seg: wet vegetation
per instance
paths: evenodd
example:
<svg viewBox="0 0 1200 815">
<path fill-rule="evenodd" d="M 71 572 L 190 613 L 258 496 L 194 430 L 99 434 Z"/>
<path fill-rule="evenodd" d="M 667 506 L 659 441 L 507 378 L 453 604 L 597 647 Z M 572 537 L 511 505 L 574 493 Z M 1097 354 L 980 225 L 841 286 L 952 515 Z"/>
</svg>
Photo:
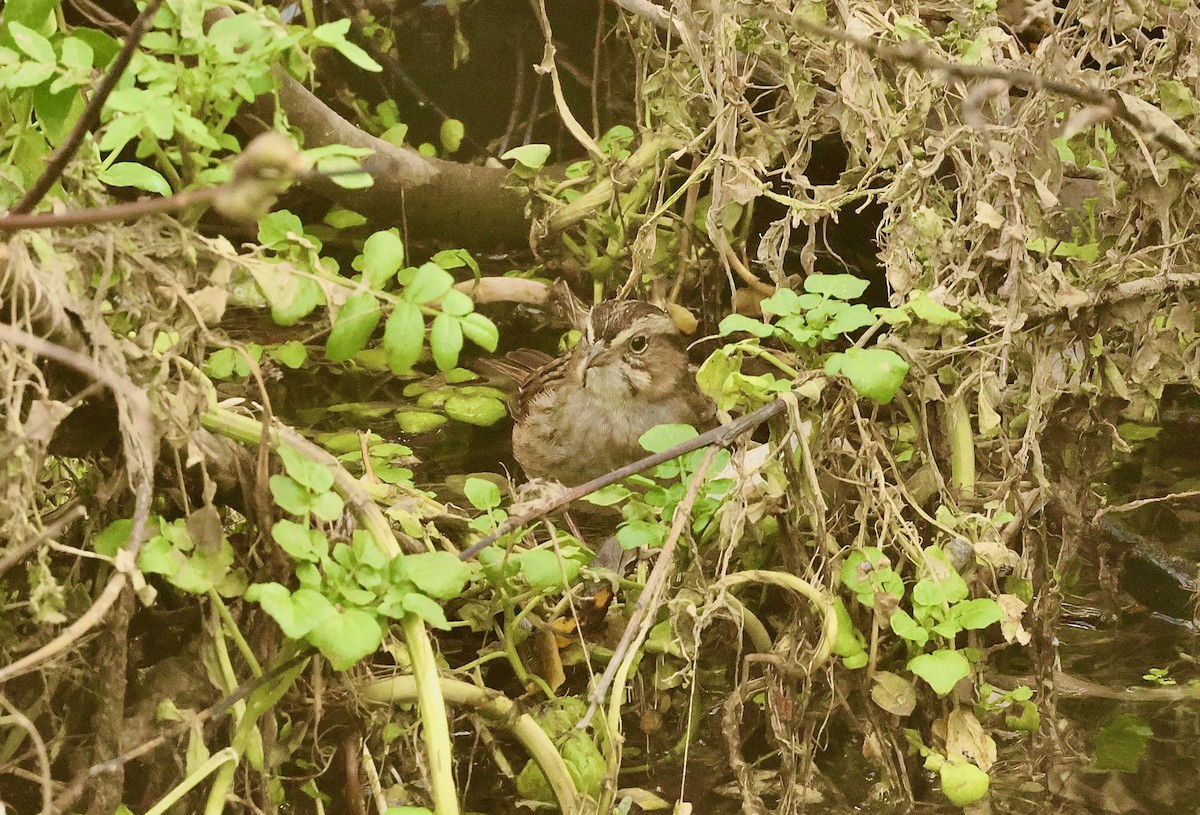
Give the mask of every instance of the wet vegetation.
<svg viewBox="0 0 1200 815">
<path fill-rule="evenodd" d="M 659 6 L 644 2 L 258 3 L 8 0 L 0 24 L 0 452 L 0 812 L 492 813 L 526 807 L 567 812 L 1176 811 L 1194 801 L 1200 691 L 1195 636 L 1198 379 L 1200 12 L 1192 3 L 741 2 Z M 698 384 L 718 409 L 719 427 L 659 426 L 640 438 L 646 460 L 579 489 L 526 481 L 511 454 L 510 383 L 492 364 L 509 352 L 564 353 L 580 340 L 579 308 L 610 298 L 654 301 L 687 337 Z"/>
</svg>

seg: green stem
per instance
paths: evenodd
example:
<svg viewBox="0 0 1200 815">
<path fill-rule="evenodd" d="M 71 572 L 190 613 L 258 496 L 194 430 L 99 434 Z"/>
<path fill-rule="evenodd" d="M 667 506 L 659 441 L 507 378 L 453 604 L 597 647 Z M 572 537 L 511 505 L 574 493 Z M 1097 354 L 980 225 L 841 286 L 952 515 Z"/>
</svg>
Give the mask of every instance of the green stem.
<svg viewBox="0 0 1200 815">
<path fill-rule="evenodd" d="M 779 359 L 770 351 L 760 346 L 748 343 L 739 343 L 736 348 L 740 351 L 745 352 L 763 359 L 776 367 L 788 376 L 792 380 L 798 379 L 801 375 L 799 370 L 785 363 Z"/>
<path fill-rule="evenodd" d="M 611 201 L 617 182 L 610 176 L 603 179 L 573 202 L 563 207 L 550 216 L 549 223 L 549 230 L 554 233 L 560 232 L 594 214 L 597 209 L 608 206 Z M 638 149 L 623 163 L 617 172 L 624 177 L 619 181 L 625 183 L 625 179 L 638 178 L 641 174 L 655 165 L 662 153 L 677 146 L 678 142 L 674 138 L 646 138 Z"/>
<path fill-rule="evenodd" d="M 821 639 L 806 669 L 809 675 L 828 660 L 838 634 L 838 622 L 834 603 L 831 596 L 799 577 L 789 573 L 766 570 L 748 570 L 726 576 L 709 589 L 710 596 L 718 597 L 734 587 L 749 583 L 771 585 L 787 589 L 803 596 L 819 608 L 822 614 L 823 622 Z"/>
<path fill-rule="evenodd" d="M 545 774 L 563 815 L 575 815 L 581 812 L 581 802 L 565 763 L 549 737 L 529 714 L 519 714 L 516 703 L 495 691 L 480 688 L 467 682 L 442 678 L 438 680 L 440 689 L 445 699 L 455 704 L 468 706 L 485 718 L 508 727 Z M 368 701 L 391 704 L 411 702 L 419 690 L 414 677 L 397 676 L 388 679 L 371 682 L 360 688 L 363 697 Z"/>
<path fill-rule="evenodd" d="M 210 588 L 208 594 L 210 600 L 213 604 L 224 623 L 224 627 L 228 634 L 234 641 L 239 651 L 242 655 L 253 677 L 257 679 L 262 677 L 262 669 L 248 643 L 245 639 L 223 600 L 215 590 Z"/>
<path fill-rule="evenodd" d="M 436 815 L 459 815 L 458 798 L 452 770 L 451 747 L 447 712 L 442 698 L 433 647 L 423 623 L 418 617 L 408 613 L 401 621 L 418 690 L 418 708 L 422 722 Z M 333 470 L 335 488 L 384 554 L 393 559 L 402 555 L 402 549 L 388 521 L 375 501 L 370 487 L 352 476 L 336 459 L 289 428 L 280 426 L 268 428 L 268 440 L 274 449 L 282 442 Z M 261 422 L 217 408 L 210 410 L 201 417 L 202 424 L 212 431 L 247 444 L 258 444 L 263 438 Z M 424 548 L 410 539 L 407 543 L 410 550 Z M 248 716 L 243 719 L 243 724 L 254 717 Z"/>
<path fill-rule="evenodd" d="M 145 815 L 162 815 L 192 789 L 209 775 L 218 770 L 224 771 L 228 766 L 230 777 L 238 762 L 238 756 L 232 748 L 226 748 L 213 755 L 179 784 L 165 795 L 161 800 L 147 811 Z M 214 782 L 214 789 L 219 781 L 218 775 L 218 782 Z"/>
</svg>

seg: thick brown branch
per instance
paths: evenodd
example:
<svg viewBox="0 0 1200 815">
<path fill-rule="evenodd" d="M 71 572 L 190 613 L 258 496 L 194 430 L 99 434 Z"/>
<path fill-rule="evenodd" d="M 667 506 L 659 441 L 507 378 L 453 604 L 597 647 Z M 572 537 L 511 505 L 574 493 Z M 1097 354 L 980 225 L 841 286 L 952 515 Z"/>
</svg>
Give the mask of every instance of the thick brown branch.
<svg viewBox="0 0 1200 815">
<path fill-rule="evenodd" d="M 508 172 L 501 168 L 483 167 L 424 157 L 413 151 L 400 148 L 366 133 L 336 113 L 296 80 L 279 72 L 279 102 L 291 123 L 302 132 L 305 148 L 339 144 L 370 149 L 374 154 L 364 161 L 364 167 L 374 178 L 374 186 L 365 190 L 347 190 L 325 179 L 313 179 L 310 186 L 333 201 L 384 223 L 398 225 L 406 222 L 410 234 L 438 238 L 461 245 L 486 246 L 499 244 L 523 245 L 528 239 L 530 225 L 525 215 L 525 198 L 503 186 Z M 238 119 L 248 129 L 257 132 L 274 120 L 273 101 L 263 96 Z"/>
</svg>

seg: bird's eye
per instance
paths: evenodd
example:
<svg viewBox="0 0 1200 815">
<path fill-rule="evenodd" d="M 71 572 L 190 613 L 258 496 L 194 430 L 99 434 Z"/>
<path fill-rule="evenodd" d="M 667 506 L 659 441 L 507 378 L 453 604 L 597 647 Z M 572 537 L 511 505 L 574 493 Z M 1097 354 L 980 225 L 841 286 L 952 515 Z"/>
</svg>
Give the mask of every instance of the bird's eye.
<svg viewBox="0 0 1200 815">
<path fill-rule="evenodd" d="M 637 335 L 630 339 L 629 344 L 631 350 L 635 353 L 639 354 L 645 351 L 648 346 L 648 337 L 641 335 Z"/>
</svg>

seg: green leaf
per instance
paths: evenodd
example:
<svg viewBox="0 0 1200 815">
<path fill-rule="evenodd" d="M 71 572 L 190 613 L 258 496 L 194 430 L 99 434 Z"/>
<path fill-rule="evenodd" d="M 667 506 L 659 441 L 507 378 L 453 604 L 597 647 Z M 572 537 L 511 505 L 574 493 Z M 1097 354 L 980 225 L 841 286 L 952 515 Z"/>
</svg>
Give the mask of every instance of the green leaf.
<svg viewBox="0 0 1200 815">
<path fill-rule="evenodd" d="M 771 314 L 779 316 L 787 316 L 800 314 L 803 310 L 800 305 L 799 295 L 790 289 L 778 288 L 774 294 L 761 302 L 760 307 L 765 314 Z"/>
<path fill-rule="evenodd" d="M 8 31 L 18 49 L 36 62 L 54 65 L 57 61 L 54 51 L 50 41 L 29 27 L 15 20 L 6 20 Z"/>
<path fill-rule="evenodd" d="M 929 578 L 925 578 L 917 582 L 912 591 L 913 605 L 928 607 L 939 607 L 948 602 L 948 598 L 940 582 Z"/>
<path fill-rule="evenodd" d="M 152 537 L 145 543 L 139 552 L 137 562 L 139 567 L 143 572 L 171 576 L 177 571 L 180 563 L 186 556 L 167 536 L 160 534 Z M 187 545 L 186 549 L 190 551 L 191 547 Z"/>
<path fill-rule="evenodd" d="M 268 351 L 268 355 L 273 359 L 291 369 L 299 369 L 307 359 L 307 347 L 299 341 L 292 340 Z"/>
<path fill-rule="evenodd" d="M 480 274 L 480 266 L 466 249 L 448 249 L 437 252 L 429 261 L 447 270 L 464 267 L 469 267 L 477 278 Z"/>
<path fill-rule="evenodd" d="M 381 72 L 382 68 L 368 53 L 358 46 L 348 41 L 345 36 L 349 29 L 351 20 L 345 18 L 321 25 L 312 30 L 312 36 L 318 41 L 336 50 L 351 62 L 362 69 L 373 72 Z"/>
<path fill-rule="evenodd" d="M 264 286 L 257 269 L 251 271 L 271 306 L 272 319 L 280 326 L 289 326 L 311 313 L 319 305 L 325 302 L 324 294 L 320 286 L 313 280 L 286 272 L 286 282 L 278 277 L 272 282 L 284 282 L 283 286 L 279 288 Z"/>
<path fill-rule="evenodd" d="M 448 421 L 446 417 L 437 413 L 416 410 L 418 411 L 401 411 L 396 414 L 396 420 L 402 432 L 409 434 L 419 434 L 429 432 L 439 427 Z"/>
<path fill-rule="evenodd" d="M 303 236 L 304 232 L 303 224 L 298 216 L 287 210 L 277 210 L 266 215 L 259 221 L 257 241 L 267 247 L 278 250 L 284 249 L 296 241 L 297 236 Z"/>
<path fill-rule="evenodd" d="M 64 39 L 61 44 L 61 61 L 63 65 L 69 68 L 81 70 L 89 70 L 93 67 L 94 53 L 92 47 L 81 39 L 72 36 Z"/>
<path fill-rule="evenodd" d="M 336 612 L 327 617 L 309 632 L 306 639 L 320 650 L 335 670 L 346 670 L 352 667 L 361 659 L 377 650 L 383 638 L 383 630 L 373 615 L 360 609 L 352 608 Z"/>
<path fill-rule="evenodd" d="M 405 299 L 411 302 L 422 304 L 433 302 L 443 297 L 454 284 L 454 278 L 440 266 L 430 262 L 423 264 L 416 270 L 414 278 L 408 285 L 405 292 Z"/>
<path fill-rule="evenodd" d="M 662 545 L 666 536 L 666 532 L 661 525 L 653 522 L 641 520 L 634 520 L 622 524 L 617 531 L 616 536 L 622 548 L 627 551 L 641 548 L 652 549 Z"/>
<path fill-rule="evenodd" d="M 822 275 L 818 274 L 807 277 L 804 282 L 804 288 L 806 292 L 825 295 L 834 298 L 844 300 L 851 300 L 862 295 L 868 287 L 869 282 L 848 274 L 828 275 Z"/>
<path fill-rule="evenodd" d="M 344 189 L 357 190 L 366 189 L 373 186 L 374 180 L 370 173 L 363 169 L 361 163 L 357 158 L 346 155 L 329 155 L 317 159 L 314 163 L 314 170 L 325 175 L 329 181 Z"/>
<path fill-rule="evenodd" d="M 462 317 L 473 312 L 474 308 L 474 303 L 468 295 L 456 289 L 452 288 L 445 293 L 441 303 L 441 310 L 451 316 Z"/>
<path fill-rule="evenodd" d="M 501 503 L 501 494 L 498 486 L 491 480 L 474 477 L 469 477 L 464 484 L 464 493 L 472 505 L 477 509 L 485 511 L 499 507 Z"/>
<path fill-rule="evenodd" d="M 51 143 L 56 144 L 64 140 L 83 107 L 83 98 L 74 85 L 63 75 L 49 85 L 38 85 L 33 92 L 34 112 Z"/>
<path fill-rule="evenodd" d="M 760 338 L 770 337 L 774 332 L 773 327 L 760 321 L 738 314 L 731 314 L 724 318 L 719 325 L 719 333 L 724 336 L 740 331 L 746 332 Z"/>
<path fill-rule="evenodd" d="M 273 475 L 269 480 L 269 486 L 274 502 L 285 511 L 294 515 L 304 515 L 308 512 L 312 495 L 310 491 L 288 476 L 280 475 Z"/>
<path fill-rule="evenodd" d="M 371 292 L 361 292 L 348 299 L 338 312 L 334 325 L 326 343 L 326 355 L 329 360 L 336 363 L 345 362 L 362 350 L 380 320 L 380 309 L 378 301 Z"/>
<path fill-rule="evenodd" d="M 499 331 L 495 324 L 487 317 L 477 312 L 473 312 L 462 317 L 459 322 L 463 335 L 481 348 L 489 352 L 494 352 L 497 348 L 499 337 Z"/>
<path fill-rule="evenodd" d="M 331 491 L 318 494 L 311 501 L 311 511 L 318 519 L 328 522 L 334 522 L 340 518 L 344 509 L 344 501 L 340 495 Z"/>
<path fill-rule="evenodd" d="M 839 597 L 834 597 L 836 615 L 838 623 L 838 632 L 836 640 L 832 648 L 833 653 L 845 659 L 855 657 L 865 652 L 865 638 L 855 627 L 843 600 Z"/>
<path fill-rule="evenodd" d="M 660 453 L 698 436 L 698 431 L 689 425 L 681 424 L 663 424 L 652 428 L 644 433 L 638 440 L 641 447 L 651 453 Z"/>
<path fill-rule="evenodd" d="M 33 29 L 40 29 L 53 11 L 59 4 L 60 0 L 7 0 L 4 6 L 4 21 L 8 26 L 18 23 Z"/>
<path fill-rule="evenodd" d="M 944 325 L 962 322 L 962 318 L 958 314 L 932 299 L 926 292 L 918 290 L 912 293 L 908 305 L 914 314 L 925 321 L 935 325 Z"/>
<path fill-rule="evenodd" d="M 456 368 L 463 343 L 463 333 L 459 318 L 444 313 L 438 315 L 433 322 L 430 334 L 430 347 L 435 362 L 439 370 L 446 371 Z"/>
<path fill-rule="evenodd" d="M 544 549 L 536 549 L 524 552 L 514 558 L 521 572 L 531 587 L 540 591 L 547 591 L 564 588 L 578 575 L 581 565 L 579 561 L 563 556 L 561 569 L 559 555 L 552 551 Z"/>
<path fill-rule="evenodd" d="M 1190 89 L 1187 85 L 1177 80 L 1166 80 L 1158 82 L 1159 106 L 1166 115 L 1176 121 L 1192 116 L 1200 111 L 1200 107 Z"/>
<path fill-rule="evenodd" d="M 389 128 L 379 137 L 383 140 L 398 147 L 404 146 L 409 127 L 406 123 L 399 123 Z"/>
<path fill-rule="evenodd" d="M 577 789 L 593 799 L 599 795 L 602 782 L 607 773 L 607 763 L 603 755 L 587 733 L 571 728 L 566 731 L 565 736 L 559 743 L 559 748 L 571 779 Z M 570 715 L 575 713 L 569 710 L 565 712 Z"/>
<path fill-rule="evenodd" d="M 991 625 L 1000 621 L 1003 617 L 1003 611 L 997 602 L 990 598 L 977 598 L 960 602 L 951 607 L 950 615 L 962 628 L 974 630 L 986 628 Z"/>
<path fill-rule="evenodd" d="M 944 696 L 950 692 L 958 682 L 970 673 L 970 662 L 958 651 L 941 649 L 928 654 L 921 654 L 910 660 L 907 667 L 916 675 L 926 681 L 939 696 Z"/>
<path fill-rule="evenodd" d="M 352 210 L 339 207 L 336 207 L 327 212 L 322 221 L 329 226 L 339 230 L 348 229 L 366 224 L 368 220 L 362 215 Z M 359 269 L 355 265 L 354 268 Z"/>
<path fill-rule="evenodd" d="M 48 63 L 26 62 L 18 67 L 16 71 L 11 73 L 4 83 L 11 88 L 28 88 L 40 85 L 53 76 L 56 71 L 56 66 Z"/>
<path fill-rule="evenodd" d="M 825 338 L 830 339 L 874 324 L 876 320 L 869 307 L 864 304 L 859 303 L 840 309 L 826 325 L 822 332 Z"/>
<path fill-rule="evenodd" d="M 587 160 L 581 160 L 569 164 L 564 171 L 564 175 L 570 179 L 586 177 L 590 172 L 593 165 L 591 161 Z"/>
<path fill-rule="evenodd" d="M 250 585 L 246 590 L 245 598 L 260 605 L 279 625 L 284 634 L 294 640 L 301 639 L 317 625 L 336 613 L 332 604 L 320 593 L 311 589 L 303 588 L 293 593 L 279 583 L 270 582 Z"/>
<path fill-rule="evenodd" d="M 172 191 L 167 181 L 157 171 L 143 165 L 131 162 L 118 162 L 102 170 L 97 174 L 97 178 L 103 183 L 116 187 L 132 187 L 165 196 L 171 195 Z"/>
<path fill-rule="evenodd" d="M 990 781 L 988 774 L 980 768 L 964 759 L 957 758 L 945 761 L 939 769 L 942 792 L 951 803 L 957 806 L 965 807 L 982 799 L 988 792 Z"/>
<path fill-rule="evenodd" d="M 389 367 L 395 374 L 408 374 L 419 358 L 425 337 L 425 328 L 424 319 L 419 307 L 409 302 L 401 300 L 396 302 L 393 311 L 386 324 L 383 341 Z"/>
<path fill-rule="evenodd" d="M 403 556 L 400 560 L 399 576 L 412 582 L 423 594 L 442 600 L 448 600 L 459 596 L 471 576 L 472 568 L 458 559 L 453 553 L 439 551 Z"/>
<path fill-rule="evenodd" d="M 465 134 L 465 127 L 461 121 L 456 119 L 451 118 L 443 121 L 440 128 L 440 141 L 445 152 L 448 153 L 453 153 L 457 151 L 461 145 Z"/>
<path fill-rule="evenodd" d="M 629 489 L 620 484 L 613 484 L 586 495 L 581 499 L 595 505 L 604 507 L 612 506 L 624 500 L 633 494 Z"/>
<path fill-rule="evenodd" d="M 919 646 L 923 647 L 929 641 L 929 632 L 921 626 L 903 609 L 898 608 L 892 614 L 889 623 L 894 633 L 907 640 L 914 642 Z"/>
<path fill-rule="evenodd" d="M 415 614 L 432 627 L 447 631 L 451 630 L 451 626 L 441 605 L 431 598 L 416 592 L 409 592 L 403 596 L 402 601 L 403 608 L 407 612 Z"/>
<path fill-rule="evenodd" d="M 881 404 L 889 403 L 900 388 L 909 369 L 908 362 L 890 350 L 875 348 L 868 349 L 850 348 L 845 352 L 832 355 L 825 364 L 825 372 L 830 375 L 844 374 L 859 394 Z"/>
<path fill-rule="evenodd" d="M 145 555 L 151 548 L 150 543 L 167 542 L 165 549 L 159 551 L 161 558 L 157 559 L 148 555 L 137 562 L 143 571 L 163 574 L 171 584 L 184 591 L 195 594 L 203 594 L 226 583 L 234 557 L 232 548 L 224 537 L 210 545 L 193 547 L 189 538 L 186 547 L 192 554 L 184 554 L 184 547 L 171 543 L 164 535 L 151 540 L 142 551 Z M 187 534 L 179 528 L 185 523 L 181 520 L 174 523 L 176 535 Z"/>
<path fill-rule="evenodd" d="M 1005 726 L 1012 730 L 1034 733 L 1038 731 L 1040 724 L 1040 716 L 1036 704 L 1028 700 L 1015 700 L 1013 706 L 1005 715 Z"/>
<path fill-rule="evenodd" d="M 129 542 L 132 531 L 132 519 L 120 519 L 111 523 L 95 536 L 92 543 L 92 548 L 97 554 L 112 557 Z"/>
<path fill-rule="evenodd" d="M 620 147 L 628 145 L 634 139 L 634 132 L 628 125 L 615 125 L 605 132 L 597 142 L 597 146 L 603 151 L 607 152 L 616 147 Z"/>
<path fill-rule="evenodd" d="M 404 244 L 397 229 L 376 232 L 365 240 L 362 253 L 351 262 L 354 269 L 363 273 L 364 282 L 373 290 L 379 290 L 404 264 L 405 255 Z"/>
<path fill-rule="evenodd" d="M 903 596 L 904 588 L 902 579 L 891 567 L 890 561 L 879 547 L 865 547 L 850 552 L 843 564 L 840 575 L 842 583 L 855 593 L 859 602 L 868 607 L 874 607 L 876 595 L 880 593 L 888 594 L 897 599 Z"/>
<path fill-rule="evenodd" d="M 500 160 L 513 160 L 525 167 L 532 170 L 538 170 L 543 167 L 551 152 L 551 148 L 544 144 L 529 144 L 510 149 L 500 156 Z"/>
<path fill-rule="evenodd" d="M 479 375 L 472 371 L 460 367 L 444 373 L 444 380 L 449 384 L 458 384 L 479 379 Z"/>
<path fill-rule="evenodd" d="M 319 563 L 328 557 L 328 542 L 324 534 L 320 531 L 287 519 L 276 521 L 271 531 L 272 537 L 294 560 Z"/>
<path fill-rule="evenodd" d="M 281 444 L 277 451 L 288 475 L 314 492 L 319 493 L 327 491 L 334 485 L 334 475 L 332 470 L 324 464 L 314 461 L 292 447 Z"/>
<path fill-rule="evenodd" d="M 447 416 L 454 420 L 481 427 L 488 427 L 493 425 L 505 416 L 507 411 L 504 403 L 497 399 L 485 396 L 454 395 L 447 399 L 443 407 Z"/>
</svg>

